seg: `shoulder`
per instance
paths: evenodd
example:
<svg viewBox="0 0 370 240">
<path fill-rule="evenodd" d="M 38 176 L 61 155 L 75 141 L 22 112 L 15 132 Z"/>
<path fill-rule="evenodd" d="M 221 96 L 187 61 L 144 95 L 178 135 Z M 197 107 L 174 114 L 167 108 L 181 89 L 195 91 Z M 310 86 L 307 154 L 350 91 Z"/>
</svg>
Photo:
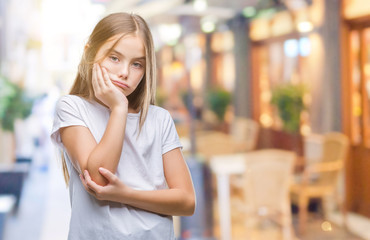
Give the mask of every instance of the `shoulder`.
<svg viewBox="0 0 370 240">
<path fill-rule="evenodd" d="M 60 97 L 57 103 L 57 108 L 60 107 L 71 107 L 78 108 L 81 106 L 85 105 L 90 102 L 88 100 L 76 95 L 65 95 Z"/>
<path fill-rule="evenodd" d="M 56 104 L 56 111 L 57 113 L 70 112 L 79 112 L 87 106 L 89 105 L 87 100 L 81 97 L 74 95 L 64 95 L 59 98 Z"/>
<path fill-rule="evenodd" d="M 172 117 L 169 111 L 161 107 L 153 105 L 152 104 L 149 108 L 147 117 L 146 122 L 148 122 L 148 124 L 155 124 L 159 129 L 163 129 L 163 131 L 164 131 L 173 127 L 174 126 L 174 122 Z"/>
<path fill-rule="evenodd" d="M 171 118 L 169 111 L 161 107 L 154 105 L 150 105 L 148 111 L 148 116 L 150 117 L 159 118 L 164 120 L 165 119 Z"/>
<path fill-rule="evenodd" d="M 68 103 L 72 104 L 72 103 L 76 104 L 80 104 L 85 101 L 88 101 L 86 100 L 81 97 L 74 95 L 63 95 L 65 96 L 61 96 L 58 101 L 58 104 L 63 104 Z"/>
</svg>

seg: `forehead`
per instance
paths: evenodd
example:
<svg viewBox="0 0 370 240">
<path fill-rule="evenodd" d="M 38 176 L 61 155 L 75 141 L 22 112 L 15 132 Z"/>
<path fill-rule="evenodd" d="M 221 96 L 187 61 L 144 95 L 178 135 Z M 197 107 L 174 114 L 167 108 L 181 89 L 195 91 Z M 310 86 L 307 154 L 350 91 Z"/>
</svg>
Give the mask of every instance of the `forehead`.
<svg viewBox="0 0 370 240">
<path fill-rule="evenodd" d="M 145 47 L 144 42 L 140 36 L 141 35 L 135 34 L 130 34 L 126 35 L 118 34 L 110 38 L 105 42 L 101 48 L 102 50 L 107 51 L 111 50 L 122 51 L 137 51 L 139 55 L 144 56 L 145 54 Z"/>
</svg>

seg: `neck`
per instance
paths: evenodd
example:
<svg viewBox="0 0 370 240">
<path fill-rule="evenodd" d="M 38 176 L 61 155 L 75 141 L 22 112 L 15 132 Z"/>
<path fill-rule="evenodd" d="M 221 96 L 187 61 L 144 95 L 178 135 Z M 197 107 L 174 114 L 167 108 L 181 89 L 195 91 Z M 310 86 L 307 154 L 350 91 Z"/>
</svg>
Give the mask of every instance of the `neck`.
<svg viewBox="0 0 370 240">
<path fill-rule="evenodd" d="M 128 109 L 128 113 L 139 113 L 140 112 L 139 109 L 135 109 L 130 107 Z M 93 99 L 100 104 L 108 108 L 108 106 L 107 106 L 102 102 L 98 99 L 97 98 Z"/>
<path fill-rule="evenodd" d="M 139 110 L 135 109 L 129 107 L 128 109 L 128 113 L 139 113 Z"/>
</svg>

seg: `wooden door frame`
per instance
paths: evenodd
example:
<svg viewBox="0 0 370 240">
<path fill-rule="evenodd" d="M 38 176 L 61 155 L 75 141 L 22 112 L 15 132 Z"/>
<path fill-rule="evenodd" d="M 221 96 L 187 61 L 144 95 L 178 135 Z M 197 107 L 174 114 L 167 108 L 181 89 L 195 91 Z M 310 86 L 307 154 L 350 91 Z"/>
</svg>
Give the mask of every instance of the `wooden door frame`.
<svg viewBox="0 0 370 240">
<path fill-rule="evenodd" d="M 362 34 L 364 29 L 370 26 L 370 16 L 369 16 L 351 20 L 346 20 L 342 16 L 341 31 L 341 43 L 342 41 L 341 54 L 342 78 L 341 80 L 343 88 L 342 93 L 342 97 L 343 101 L 342 110 L 343 115 L 342 116 L 343 121 L 342 126 L 343 132 L 350 138 L 352 144 L 352 132 L 351 128 L 352 120 L 351 120 L 353 111 L 351 99 L 352 97 L 352 81 L 351 83 L 352 75 L 352 64 L 350 50 L 351 52 L 350 39 L 350 32 L 353 30 L 359 30 L 360 37 Z M 361 88 L 362 108 L 366 109 L 370 106 L 365 100 L 367 93 L 363 91 L 365 91 L 365 87 L 364 74 L 361 70 Z M 360 66 L 363 70 L 366 57 L 365 53 L 362 48 L 364 45 L 363 40 L 361 37 L 360 50 Z M 364 123 L 368 122 L 369 118 L 368 114 L 363 114 L 361 119 Z M 359 144 L 369 148 L 369 142 L 365 143 L 365 142 L 370 140 L 362 139 L 362 143 Z M 361 132 L 362 136 L 366 136 L 366 129 L 362 124 L 361 128 Z"/>
<path fill-rule="evenodd" d="M 343 9 L 342 7 L 341 26 L 341 67 L 342 65 L 341 74 L 342 77 L 341 82 L 343 87 L 342 90 L 342 127 L 344 133 L 349 136 L 351 145 L 345 169 L 346 180 L 345 184 L 346 194 L 345 198 L 346 202 L 346 208 L 350 211 L 356 212 L 368 217 L 370 217 L 370 210 L 365 206 L 370 194 L 359 186 L 366 183 L 365 173 L 360 170 L 367 168 L 369 164 L 366 159 L 366 155 L 370 152 L 370 148 L 365 146 L 365 139 L 361 140 L 360 144 L 354 143 L 352 139 L 353 132 L 351 127 L 352 123 L 353 106 L 352 105 L 352 67 L 350 39 L 350 34 L 352 30 L 360 30 L 370 26 L 370 15 L 368 16 L 358 18 L 349 20 L 344 17 Z M 368 107 L 363 98 L 367 96 L 364 93 L 364 85 L 365 83 L 363 73 L 361 71 L 361 80 L 362 108 Z M 361 42 L 360 51 L 360 67 L 363 69 L 365 53 L 362 48 L 363 44 Z M 362 119 L 363 123 L 360 130 L 363 138 L 365 135 L 365 124 L 367 120 L 366 114 L 363 114 Z"/>
</svg>

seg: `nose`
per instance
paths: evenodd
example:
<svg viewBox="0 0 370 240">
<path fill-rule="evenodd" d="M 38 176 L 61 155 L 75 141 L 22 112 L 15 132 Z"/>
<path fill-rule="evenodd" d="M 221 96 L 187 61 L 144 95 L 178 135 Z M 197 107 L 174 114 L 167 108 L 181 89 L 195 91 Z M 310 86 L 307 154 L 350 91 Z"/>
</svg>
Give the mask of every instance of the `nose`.
<svg viewBox="0 0 370 240">
<path fill-rule="evenodd" d="M 122 79 L 127 79 L 129 74 L 129 65 L 127 64 L 123 64 L 120 68 L 118 72 L 118 77 Z"/>
</svg>

